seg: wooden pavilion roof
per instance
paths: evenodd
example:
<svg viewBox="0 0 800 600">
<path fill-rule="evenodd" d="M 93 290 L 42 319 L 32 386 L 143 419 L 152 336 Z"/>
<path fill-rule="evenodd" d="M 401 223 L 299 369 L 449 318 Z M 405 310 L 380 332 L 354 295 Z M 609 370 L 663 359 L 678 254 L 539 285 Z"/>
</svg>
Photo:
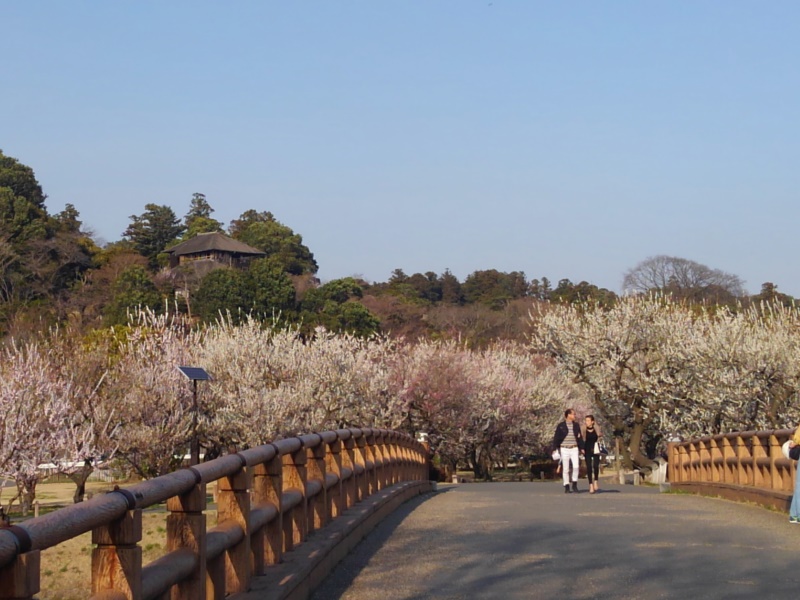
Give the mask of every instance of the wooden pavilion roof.
<svg viewBox="0 0 800 600">
<path fill-rule="evenodd" d="M 192 238 L 165 250 L 165 252 L 171 254 L 176 257 L 180 256 L 217 251 L 238 255 L 255 256 L 264 256 L 266 253 L 258 249 L 238 241 L 226 235 L 216 232 L 201 233 Z"/>
</svg>

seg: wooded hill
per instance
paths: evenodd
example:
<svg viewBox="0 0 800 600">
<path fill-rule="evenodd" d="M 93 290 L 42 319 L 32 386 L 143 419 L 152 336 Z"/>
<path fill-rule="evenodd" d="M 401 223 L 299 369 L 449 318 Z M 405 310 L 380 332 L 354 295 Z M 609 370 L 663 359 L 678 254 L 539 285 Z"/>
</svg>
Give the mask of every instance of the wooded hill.
<svg viewBox="0 0 800 600">
<path fill-rule="evenodd" d="M 169 205 L 145 204 L 143 213 L 132 216 L 120 240 L 100 247 L 82 221 L 78 209 L 68 202 L 63 211 L 51 216 L 45 205 L 46 197 L 31 168 L 0 151 L 0 337 L 24 338 L 30 332 L 65 323 L 82 332 L 126 323 L 130 309 L 143 306 L 157 312 L 176 311 L 188 314 L 195 322 L 211 322 L 228 311 L 235 322 L 248 314 L 298 325 L 306 335 L 318 327 L 364 335 L 380 332 L 408 337 L 457 338 L 474 347 L 499 339 L 527 339 L 531 305 L 541 302 L 570 303 L 589 301 L 608 307 L 618 299 L 615 293 L 587 282 L 574 283 L 564 278 L 554 285 L 546 277 L 528 280 L 524 272 L 476 271 L 461 281 L 449 271 L 408 274 L 397 268 L 386 282 L 369 282 L 353 277 L 321 283 L 317 278 L 318 262 L 301 237 L 267 210 L 249 209 L 226 226 L 212 217 L 214 210 L 202 193 L 194 193 L 187 213 L 180 219 Z M 747 296 L 738 277 L 683 259 L 663 256 L 646 259 L 624 275 L 625 292 L 661 291 L 686 301 L 734 306 L 765 300 L 794 301 L 766 282 L 757 296 Z M 185 263 L 171 265 L 169 249 L 196 236 L 217 232 L 260 252 L 234 266 L 209 255 L 197 255 Z"/>
</svg>

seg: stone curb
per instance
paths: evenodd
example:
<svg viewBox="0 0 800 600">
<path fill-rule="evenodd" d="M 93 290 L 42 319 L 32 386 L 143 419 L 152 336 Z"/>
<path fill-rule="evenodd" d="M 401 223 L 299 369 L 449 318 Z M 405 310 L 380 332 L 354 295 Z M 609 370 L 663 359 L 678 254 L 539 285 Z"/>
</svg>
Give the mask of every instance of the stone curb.
<svg viewBox="0 0 800 600">
<path fill-rule="evenodd" d="M 789 492 L 723 483 L 697 482 L 674 482 L 669 485 L 672 492 L 677 490 L 709 497 L 718 497 L 728 500 L 740 502 L 749 502 L 784 512 L 789 512 L 793 492 Z"/>
<path fill-rule="evenodd" d="M 268 569 L 264 575 L 253 578 L 251 590 L 230 596 L 230 600 L 307 600 L 316 588 L 342 559 L 374 528 L 385 518 L 405 502 L 418 495 L 433 492 L 436 484 L 430 480 L 398 483 L 377 493 L 349 509 L 322 529 L 311 534 L 305 541 L 283 557 L 283 562 Z"/>
</svg>

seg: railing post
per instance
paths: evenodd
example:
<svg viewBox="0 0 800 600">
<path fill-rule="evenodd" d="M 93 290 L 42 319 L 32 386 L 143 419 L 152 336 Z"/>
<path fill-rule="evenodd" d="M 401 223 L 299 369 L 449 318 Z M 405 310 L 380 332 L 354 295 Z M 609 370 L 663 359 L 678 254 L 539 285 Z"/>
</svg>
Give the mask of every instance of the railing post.
<svg viewBox="0 0 800 600">
<path fill-rule="evenodd" d="M 377 474 L 379 466 L 377 462 L 377 458 L 375 452 L 375 447 L 376 441 L 374 431 L 370 429 L 365 437 L 366 443 L 364 447 L 365 465 L 367 468 L 367 485 L 365 489 L 365 496 L 369 496 L 373 494 L 377 491 Z"/>
<path fill-rule="evenodd" d="M 302 496 L 301 502 L 288 511 L 283 513 L 283 548 L 284 552 L 291 550 L 294 546 L 302 542 L 306 538 L 307 516 L 307 501 L 306 494 L 307 472 L 307 453 L 305 448 L 301 446 L 299 450 L 290 454 L 283 455 L 282 460 L 284 491 L 293 490 L 299 492 Z"/>
<path fill-rule="evenodd" d="M 385 431 L 382 440 L 382 452 L 384 471 L 384 486 L 390 486 L 393 484 L 395 464 L 393 435 L 390 431 Z"/>
<path fill-rule="evenodd" d="M 749 461 L 752 459 L 752 447 L 746 443 L 744 438 L 737 434 L 735 451 L 737 462 L 736 466 L 737 470 L 738 483 L 741 485 L 753 485 L 753 477 L 752 479 L 753 468 Z"/>
<path fill-rule="evenodd" d="M 388 431 L 384 438 L 384 455 L 387 461 L 387 475 L 386 479 L 389 486 L 394 485 L 398 480 L 398 470 L 399 466 L 398 449 L 396 437 L 396 434 Z"/>
<path fill-rule="evenodd" d="M 325 455 L 327 445 L 320 438 L 320 442 L 312 448 L 307 448 L 307 481 L 312 481 L 316 480 L 320 482 L 321 488 L 319 494 L 311 498 L 308 498 L 308 517 L 307 532 L 309 533 L 324 526 L 328 522 L 327 509 L 328 504 L 325 475 L 326 474 Z"/>
<path fill-rule="evenodd" d="M 419 479 L 420 461 L 420 450 L 414 445 L 407 442 L 406 450 L 407 454 L 407 479 L 415 481 Z"/>
<path fill-rule="evenodd" d="M 122 593 L 129 600 L 140 600 L 142 592 L 142 550 L 138 543 L 142 540 L 142 509 L 134 509 L 128 511 L 119 519 L 98 527 L 92 530 L 92 543 L 97 545 L 92 552 L 92 595 L 105 591 L 116 591 Z"/>
<path fill-rule="evenodd" d="M 328 491 L 327 502 L 328 502 L 327 513 L 331 519 L 335 518 L 341 515 L 345 509 L 345 504 L 346 500 L 343 496 L 344 490 L 342 479 L 342 441 L 337 438 L 337 440 L 327 445 L 327 451 L 325 456 L 326 466 L 326 472 L 337 476 L 338 480 L 336 484 Z"/>
<path fill-rule="evenodd" d="M 382 489 L 391 485 L 391 472 L 392 464 L 390 448 L 390 435 L 388 431 L 382 430 L 380 438 L 380 459 L 381 463 L 380 478 L 380 488 Z"/>
<path fill-rule="evenodd" d="M 407 441 L 406 450 L 408 457 L 406 460 L 408 472 L 408 480 L 417 481 L 420 479 L 420 464 L 422 452 L 416 445 Z M 427 445 L 422 446 L 427 450 Z"/>
<path fill-rule="evenodd" d="M 399 465 L 399 477 L 401 481 L 406 481 L 411 479 L 411 473 L 410 469 L 411 461 L 411 451 L 406 440 L 401 438 L 398 443 Z"/>
<path fill-rule="evenodd" d="M 699 460 L 699 475 L 698 479 L 701 481 L 709 481 L 709 473 L 708 469 L 710 454 L 708 446 L 708 442 L 704 440 L 700 440 L 697 445 Z"/>
<path fill-rule="evenodd" d="M 696 472 L 695 461 L 700 459 L 699 458 L 696 451 L 696 445 L 691 442 L 684 444 L 685 463 L 684 470 L 684 481 L 694 481 L 697 479 Z"/>
<path fill-rule="evenodd" d="M 396 477 L 398 481 L 403 481 L 407 480 L 406 471 L 407 456 L 405 444 L 405 440 L 398 436 L 396 443 L 396 462 L 397 466 L 396 473 Z"/>
<path fill-rule="evenodd" d="M 667 480 L 672 483 L 678 481 L 676 474 L 679 469 L 678 460 L 677 444 L 674 442 L 667 442 Z"/>
<path fill-rule="evenodd" d="M 352 436 L 343 441 L 344 451 L 342 454 L 342 463 L 343 468 L 348 468 L 352 474 L 346 482 L 343 482 L 343 493 L 344 501 L 343 510 L 350 508 L 358 501 L 359 491 L 359 485 L 356 470 L 356 464 L 357 442 Z"/>
<path fill-rule="evenodd" d="M 415 475 L 414 478 L 415 481 L 421 481 L 428 480 L 430 476 L 430 458 L 431 454 L 429 441 L 421 444 L 418 443 L 414 450 Z"/>
<path fill-rule="evenodd" d="M 761 437 L 754 433 L 752 440 L 753 464 L 753 485 L 757 487 L 762 487 L 764 484 L 766 478 L 765 478 L 762 466 L 758 464 L 759 459 L 769 457 L 769 449 Z"/>
<path fill-rule="evenodd" d="M 356 503 L 361 501 L 369 495 L 369 474 L 367 471 L 367 442 L 363 434 L 355 440 L 356 444 L 354 451 L 354 473 L 357 483 L 357 495 L 355 499 Z M 358 474 L 359 467 L 362 472 Z"/>
<path fill-rule="evenodd" d="M 710 464 L 711 470 L 710 477 L 711 475 L 710 481 L 717 483 L 724 480 L 723 475 L 721 472 L 723 465 L 719 464 L 719 459 L 723 456 L 720 444 L 720 440 L 716 435 L 709 440 Z"/>
<path fill-rule="evenodd" d="M 777 437 L 773 434 L 769 435 L 770 476 L 769 480 L 771 489 L 778 490 L 783 489 L 782 472 L 782 469 L 775 463 L 778 458 L 782 457 L 781 444 Z"/>
<path fill-rule="evenodd" d="M 691 445 L 690 442 L 684 441 L 680 445 L 680 452 L 682 457 L 681 462 L 681 482 L 692 481 L 692 461 L 690 449 Z"/>
<path fill-rule="evenodd" d="M 36 550 L 20 554 L 10 563 L 0 569 L 0 600 L 31 600 L 40 590 L 40 551 Z"/>
<path fill-rule="evenodd" d="M 243 529 L 244 535 L 241 541 L 226 551 L 225 568 L 225 584 L 226 594 L 245 592 L 249 586 L 252 572 L 249 523 L 250 505 L 249 491 L 251 475 L 249 470 L 244 467 L 244 459 L 242 459 L 242 468 L 232 475 L 221 478 L 218 482 L 218 524 L 231 520 Z"/>
<path fill-rule="evenodd" d="M 370 447 L 373 464 L 373 469 L 374 475 L 372 479 L 373 483 L 371 493 L 373 494 L 383 488 L 384 468 L 383 441 L 383 432 L 379 431 L 373 430 L 372 435 L 372 442 Z"/>
<path fill-rule="evenodd" d="M 278 513 L 275 519 L 269 522 L 261 532 L 255 532 L 251 541 L 254 558 L 254 574 L 263 574 L 266 566 L 279 563 L 281 559 L 282 549 L 282 519 L 281 496 L 283 487 L 282 482 L 282 458 L 277 451 L 275 457 L 265 463 L 256 465 L 253 470 L 253 499 L 255 505 L 270 504 L 276 508 Z"/>
<path fill-rule="evenodd" d="M 406 452 L 405 454 L 404 440 L 398 435 L 395 442 L 395 460 L 396 464 L 395 473 L 395 481 L 402 481 L 406 480 L 405 472 Z"/>
<path fill-rule="evenodd" d="M 206 507 L 206 484 L 198 483 L 188 493 L 167 499 L 167 509 L 170 513 L 167 517 L 167 551 L 169 552 L 182 548 L 190 549 L 197 558 L 195 569 L 190 577 L 173 586 L 171 593 L 171 600 L 193 600 L 206 597 L 207 574 L 206 567 L 206 517 L 203 513 Z"/>
<path fill-rule="evenodd" d="M 727 437 L 721 437 L 720 441 L 722 461 L 722 481 L 726 483 L 738 484 L 738 478 L 734 466 L 728 464 L 730 459 L 735 457 L 731 442 Z"/>
</svg>

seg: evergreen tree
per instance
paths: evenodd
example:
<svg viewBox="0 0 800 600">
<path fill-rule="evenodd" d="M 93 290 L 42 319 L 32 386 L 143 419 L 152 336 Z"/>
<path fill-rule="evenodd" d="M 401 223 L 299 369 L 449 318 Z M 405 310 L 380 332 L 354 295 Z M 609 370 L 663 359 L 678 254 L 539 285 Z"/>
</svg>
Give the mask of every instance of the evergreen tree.
<svg viewBox="0 0 800 600">
<path fill-rule="evenodd" d="M 146 257 L 151 268 L 158 267 L 158 255 L 175 242 L 185 229 L 170 207 L 150 203 L 145 206 L 145 212 L 140 216 L 130 215 L 131 223 L 122 235 L 131 241 L 137 252 Z"/>
<path fill-rule="evenodd" d="M 463 304 L 463 299 L 462 287 L 457 277 L 456 278 L 447 268 L 440 278 L 442 294 L 442 301 L 451 304 Z"/>
<path fill-rule="evenodd" d="M 380 320 L 364 306 L 357 301 L 363 294 L 362 288 L 354 278 L 343 278 L 331 281 L 319 287 L 308 291 L 302 301 L 302 323 L 303 331 L 307 334 L 311 334 L 316 326 L 321 326 L 330 331 L 339 332 L 344 331 L 361 336 L 369 336 L 380 330 Z"/>
<path fill-rule="evenodd" d="M 462 287 L 466 302 L 483 304 L 495 309 L 500 309 L 511 300 L 524 297 L 528 294 L 528 285 L 524 273 L 518 272 L 504 273 L 491 269 L 492 270 L 477 271 L 467 277 Z"/>
<path fill-rule="evenodd" d="M 0 152 L 0 321 L 19 311 L 33 308 L 35 303 L 38 310 L 51 311 L 61 300 L 63 295 L 90 266 L 96 248 L 89 238 L 80 231 L 80 222 L 77 210 L 69 203 L 64 212 L 54 218 L 48 215 L 44 203 L 46 197 L 31 168 Z"/>
<path fill-rule="evenodd" d="M 191 202 L 189 211 L 184 218 L 184 225 L 185 231 L 183 239 L 189 239 L 201 233 L 220 232 L 223 230 L 222 223 L 211 217 L 214 210 L 207 201 L 205 195 L 201 193 L 194 193 Z"/>
<path fill-rule="evenodd" d="M 295 290 L 291 280 L 279 263 L 268 258 L 253 261 L 247 272 L 246 284 L 250 289 L 252 296 L 252 306 L 255 314 L 265 318 L 281 315 L 285 319 L 293 319 L 296 315 L 296 305 Z"/>
<path fill-rule="evenodd" d="M 127 324 L 129 312 L 137 308 L 148 308 L 158 312 L 161 306 L 162 299 L 147 271 L 143 267 L 136 265 L 125 269 L 113 282 L 113 297 L 105 312 L 107 325 Z"/>
<path fill-rule="evenodd" d="M 318 266 L 311 251 L 302 242 L 302 238 L 299 234 L 295 234 L 290 228 L 277 221 L 270 212 L 258 212 L 254 210 L 248 210 L 243 213 L 240 218 L 232 221 L 229 230 L 230 235 L 240 241 L 263 251 L 271 258 L 279 263 L 286 272 L 295 275 L 314 274 L 318 271 Z"/>
<path fill-rule="evenodd" d="M 230 268 L 220 268 L 212 271 L 202 279 L 198 288 L 193 297 L 192 304 L 195 312 L 203 321 L 212 322 L 228 312 L 235 323 L 240 322 L 253 309 L 253 295 L 248 286 L 245 274 L 241 270 Z"/>
</svg>

